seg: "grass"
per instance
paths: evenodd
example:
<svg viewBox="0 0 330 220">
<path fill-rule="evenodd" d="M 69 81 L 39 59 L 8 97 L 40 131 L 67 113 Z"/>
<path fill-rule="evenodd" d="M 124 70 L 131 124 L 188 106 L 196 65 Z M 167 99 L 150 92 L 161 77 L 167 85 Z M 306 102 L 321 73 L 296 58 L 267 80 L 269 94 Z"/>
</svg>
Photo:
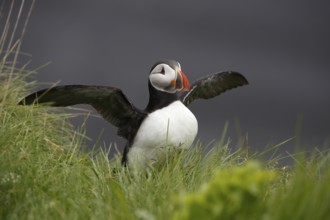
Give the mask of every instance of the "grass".
<svg viewBox="0 0 330 220">
<path fill-rule="evenodd" d="M 330 219 L 330 170 L 329 151 L 316 151 L 308 157 L 302 154 L 298 157 L 292 156 L 294 163 L 289 167 L 278 166 L 279 159 L 274 158 L 267 160 L 261 159 L 267 151 L 275 151 L 281 144 L 276 145 L 264 152 L 252 154 L 246 159 L 245 150 L 231 150 L 236 148 L 226 141 L 226 124 L 221 138 L 206 156 L 202 152 L 203 146 L 198 143 L 189 151 L 178 152 L 167 158 L 166 163 L 142 173 L 133 173 L 120 166 L 120 160 L 116 157 L 109 160 L 108 151 L 96 146 L 94 151 L 81 151 L 84 144 L 84 127 L 75 132 L 67 119 L 75 115 L 46 107 L 26 106 L 17 106 L 17 102 L 31 89 L 36 86 L 36 82 L 27 82 L 26 78 L 34 74 L 37 70 L 29 71 L 24 64 L 18 65 L 21 34 L 17 41 L 8 39 L 14 39 L 15 30 L 10 36 L 9 29 L 1 35 L 0 46 L 0 129 L 0 219 L 268 219 Z"/>
</svg>

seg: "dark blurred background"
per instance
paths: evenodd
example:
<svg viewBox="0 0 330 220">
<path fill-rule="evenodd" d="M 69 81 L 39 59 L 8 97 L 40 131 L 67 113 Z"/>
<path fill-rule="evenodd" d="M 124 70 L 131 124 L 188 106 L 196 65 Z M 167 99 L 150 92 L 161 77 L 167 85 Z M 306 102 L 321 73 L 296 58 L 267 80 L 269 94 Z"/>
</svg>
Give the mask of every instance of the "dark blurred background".
<svg viewBox="0 0 330 220">
<path fill-rule="evenodd" d="M 202 76 L 220 71 L 231 70 L 240 72 L 249 80 L 250 85 L 229 91 L 214 99 L 197 101 L 189 107 L 199 120 L 199 132 L 198 137 L 205 145 L 220 138 L 225 122 L 229 121 L 228 137 L 232 140 L 232 148 L 238 142 L 239 138 L 248 134 L 250 148 L 261 149 L 271 142 L 277 143 L 298 135 L 300 140 L 293 140 L 284 145 L 283 150 L 291 151 L 297 142 L 308 148 L 329 146 L 330 122 L 330 2 L 297 0 L 290 1 L 238 0 L 213 1 L 207 0 L 158 1 L 152 0 L 126 1 L 84 0 L 40 0 L 36 2 L 23 45 L 22 51 L 32 54 L 32 69 L 51 61 L 52 63 L 39 71 L 36 77 L 38 81 L 65 84 L 107 85 L 121 88 L 134 105 L 143 109 L 148 101 L 147 81 L 150 68 L 157 60 L 170 58 L 178 60 L 191 83 Z M 119 150 L 123 149 L 123 139 L 116 137 L 116 128 L 99 118 L 92 117 L 87 120 L 87 135 L 93 139 L 89 144 L 93 145 L 102 130 L 101 144 L 107 146 L 114 141 L 119 144 Z M 78 126 L 83 121 L 82 117 L 72 121 Z"/>
</svg>

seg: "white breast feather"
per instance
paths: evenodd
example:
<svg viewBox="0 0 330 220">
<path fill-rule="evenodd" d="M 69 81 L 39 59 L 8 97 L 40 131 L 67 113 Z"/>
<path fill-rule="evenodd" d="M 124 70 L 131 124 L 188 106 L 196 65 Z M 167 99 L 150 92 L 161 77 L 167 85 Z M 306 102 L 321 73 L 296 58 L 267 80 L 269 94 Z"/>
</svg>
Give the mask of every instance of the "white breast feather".
<svg viewBox="0 0 330 220">
<path fill-rule="evenodd" d="M 128 163 L 130 167 L 144 168 L 165 155 L 167 147 L 172 147 L 186 149 L 190 147 L 196 136 L 198 129 L 198 124 L 196 119 L 192 112 L 180 101 L 176 101 L 166 107 L 155 111 L 148 115 L 141 125 L 128 154 Z"/>
</svg>

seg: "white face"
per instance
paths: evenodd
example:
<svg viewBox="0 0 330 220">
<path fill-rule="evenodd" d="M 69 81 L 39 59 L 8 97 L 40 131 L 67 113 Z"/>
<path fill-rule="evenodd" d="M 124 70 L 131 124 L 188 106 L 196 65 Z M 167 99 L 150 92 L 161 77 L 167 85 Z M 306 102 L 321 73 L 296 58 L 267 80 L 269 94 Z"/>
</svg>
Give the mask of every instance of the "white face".
<svg viewBox="0 0 330 220">
<path fill-rule="evenodd" d="M 158 90 L 172 93 L 176 92 L 175 87 L 175 83 L 177 76 L 176 70 L 173 69 L 173 68 L 166 64 L 159 64 L 152 70 L 149 76 L 149 79 L 152 85 Z"/>
</svg>

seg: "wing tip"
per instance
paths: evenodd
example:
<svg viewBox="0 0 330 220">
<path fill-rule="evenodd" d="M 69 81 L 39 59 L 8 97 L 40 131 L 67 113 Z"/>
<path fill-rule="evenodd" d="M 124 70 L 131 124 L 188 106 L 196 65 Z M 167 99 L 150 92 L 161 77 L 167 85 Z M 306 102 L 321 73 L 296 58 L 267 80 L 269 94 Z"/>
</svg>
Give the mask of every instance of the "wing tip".
<svg viewBox="0 0 330 220">
<path fill-rule="evenodd" d="M 27 105 L 26 100 L 25 102 L 25 98 L 21 100 L 16 104 L 19 105 Z"/>
<path fill-rule="evenodd" d="M 246 78 L 245 76 L 238 72 L 234 71 L 231 71 L 227 72 L 231 75 L 234 75 L 239 78 L 236 79 L 239 79 L 241 83 L 239 86 L 241 86 L 248 85 L 249 83 L 249 82 Z"/>
<path fill-rule="evenodd" d="M 17 103 L 19 104 L 17 105 L 31 105 L 41 103 L 51 103 L 51 104 L 51 106 L 56 106 L 54 102 L 53 104 L 54 101 L 46 99 L 43 98 L 45 98 L 44 96 L 52 89 L 45 89 L 32 93 L 25 97 Z"/>
<path fill-rule="evenodd" d="M 20 100 L 17 104 L 20 105 L 31 105 L 35 103 L 38 98 L 37 97 L 36 93 L 33 93 Z"/>
</svg>

